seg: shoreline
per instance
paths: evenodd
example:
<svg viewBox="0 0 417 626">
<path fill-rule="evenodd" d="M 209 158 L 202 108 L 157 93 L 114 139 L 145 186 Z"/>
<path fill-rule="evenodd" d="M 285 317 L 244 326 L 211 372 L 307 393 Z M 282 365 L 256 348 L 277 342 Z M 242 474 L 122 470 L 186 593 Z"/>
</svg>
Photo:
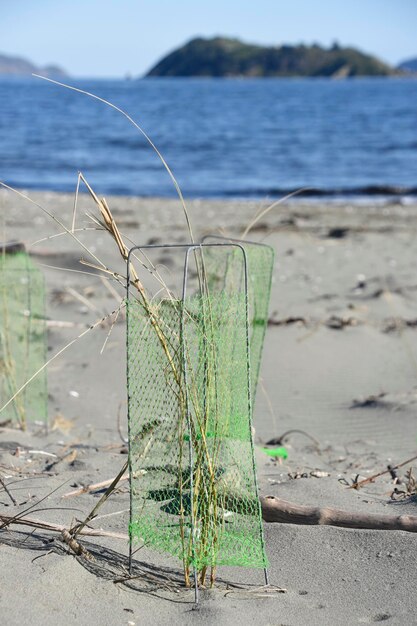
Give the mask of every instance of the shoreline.
<svg viewBox="0 0 417 626">
<path fill-rule="evenodd" d="M 417 204 L 417 187 L 406 187 L 399 185 L 370 184 L 357 188 L 345 188 L 326 189 L 311 187 L 303 187 L 291 189 L 270 189 L 249 191 L 245 193 L 229 191 L 210 195 L 197 195 L 189 196 L 184 192 L 185 202 L 239 202 L 243 204 L 249 202 L 256 202 L 260 203 L 267 202 L 271 204 L 278 201 L 292 204 L 315 205 L 319 203 L 331 206 L 337 206 L 350 204 L 354 206 L 371 205 L 385 206 Z M 115 198 L 137 199 L 144 201 L 148 200 L 171 201 L 179 199 L 173 188 L 172 193 L 160 196 L 153 194 L 142 195 L 129 192 L 104 192 L 99 194 Z M 34 194 L 56 194 L 65 196 L 75 194 L 75 188 L 65 189 L 47 188 L 40 186 L 26 187 L 10 184 L 10 187 L 27 195 Z M 81 193 L 88 193 L 81 188 Z"/>
</svg>

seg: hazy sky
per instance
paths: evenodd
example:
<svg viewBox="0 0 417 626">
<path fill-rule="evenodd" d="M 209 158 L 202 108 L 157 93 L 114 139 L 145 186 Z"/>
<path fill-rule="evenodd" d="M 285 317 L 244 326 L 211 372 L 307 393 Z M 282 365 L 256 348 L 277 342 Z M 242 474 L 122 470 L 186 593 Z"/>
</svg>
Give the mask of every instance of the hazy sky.
<svg viewBox="0 0 417 626">
<path fill-rule="evenodd" d="M 337 40 L 344 45 L 352 45 L 376 55 L 393 64 L 417 55 L 417 0 L 157 0 L 0 0 L 1 14 L 1 30 L 0 53 L 26 57 L 39 65 L 51 63 L 59 64 L 74 76 L 122 76 L 129 72 L 134 76 L 141 75 L 165 54 L 195 36 L 227 35 L 237 37 L 250 42 L 275 45 L 317 42 L 327 46 Z"/>
</svg>

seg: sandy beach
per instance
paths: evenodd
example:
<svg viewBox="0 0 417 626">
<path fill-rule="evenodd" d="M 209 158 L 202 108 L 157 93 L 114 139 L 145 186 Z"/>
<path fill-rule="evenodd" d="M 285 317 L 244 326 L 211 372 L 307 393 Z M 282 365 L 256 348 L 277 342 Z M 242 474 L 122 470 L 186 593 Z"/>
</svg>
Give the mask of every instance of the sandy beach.
<svg viewBox="0 0 417 626">
<path fill-rule="evenodd" d="M 360 205 L 307 203 L 295 200 L 275 208 L 254 226 L 249 238 L 271 244 L 276 254 L 269 320 L 254 419 L 256 451 L 260 492 L 301 505 L 338 508 L 347 512 L 380 515 L 417 515 L 413 480 L 412 463 L 398 469 L 396 479 L 389 472 L 358 490 L 349 486 L 417 455 L 417 272 L 417 205 L 409 203 Z M 241 624 L 300 626 L 347 625 L 385 622 L 391 626 L 417 624 L 414 594 L 417 534 L 400 530 L 367 530 L 318 525 L 265 523 L 271 589 L 263 589 L 263 570 L 220 567 L 216 589 L 203 591 L 197 612 L 193 606 L 194 593 L 181 587 L 181 564 L 143 547 L 135 553 L 134 578 L 121 583 L 127 572 L 128 542 L 122 537 L 87 537 L 81 541 L 95 560 L 73 555 L 55 532 L 14 525 L 0 530 L 0 622 L 6 626 L 38 625 Z M 28 516 L 68 527 L 76 520 L 83 520 L 98 501 L 101 492 L 62 497 L 72 491 L 116 476 L 126 459 L 126 407 L 125 320 L 121 312 L 109 335 L 112 317 L 71 346 L 48 367 L 49 431 L 32 422 L 25 433 L 7 423 L 7 408 L 0 416 L 0 475 L 17 504 L 0 488 L 0 514 Z M 0 191 L 1 239 L 22 241 L 46 278 L 49 358 L 96 321 L 116 310 L 124 292 L 79 261 L 87 255 L 80 245 L 58 225 L 36 205 L 7 190 Z M 110 197 L 106 199 L 125 237 L 138 244 L 188 241 L 183 211 L 177 200 Z M 212 232 L 236 237 L 267 202 L 192 200 L 187 203 L 196 238 Z M 107 502 L 92 525 L 121 536 L 127 533 L 129 497 L 126 481 Z M 122 273 L 124 269 L 117 250 L 105 231 L 83 230 L 76 234 L 107 266 Z M 48 192 L 23 192 L 71 228 L 73 195 Z M 272 460 L 262 449 L 267 442 L 288 433 L 283 439 L 289 457 L 281 462 Z M 85 213 L 96 213 L 92 199 L 80 195 L 76 228 L 89 230 L 93 225 Z"/>
</svg>

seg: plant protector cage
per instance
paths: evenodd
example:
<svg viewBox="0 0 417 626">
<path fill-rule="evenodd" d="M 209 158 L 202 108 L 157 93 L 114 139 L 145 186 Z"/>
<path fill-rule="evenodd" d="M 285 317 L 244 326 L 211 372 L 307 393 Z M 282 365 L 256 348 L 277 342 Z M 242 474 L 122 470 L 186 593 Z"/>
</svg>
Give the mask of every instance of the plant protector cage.
<svg viewBox="0 0 417 626">
<path fill-rule="evenodd" d="M 24 427 L 28 421 L 38 421 L 47 422 L 47 391 L 46 370 L 41 371 L 19 394 L 19 389 L 45 364 L 46 359 L 45 290 L 43 275 L 23 250 L 18 248 L 18 252 L 9 252 L 7 246 L 0 248 L 0 402 L 2 407 L 16 394 L 16 396 L 4 411 L 6 415 Z"/>
<path fill-rule="evenodd" d="M 217 564 L 264 568 L 267 583 L 267 564 L 255 466 L 252 427 L 252 403 L 258 375 L 267 311 L 259 305 L 258 283 L 250 281 L 248 268 L 253 267 L 254 274 L 261 256 L 254 253 L 255 245 L 225 239 L 197 244 L 135 247 L 130 250 L 128 261 L 127 306 L 127 355 L 131 544 L 137 540 L 154 549 L 182 560 L 186 584 L 190 584 L 190 575 L 192 571 L 197 602 L 199 582 L 204 584 L 208 570 L 213 583 Z M 148 283 L 139 286 L 131 267 L 136 264 L 144 267 L 143 277 Z M 271 270 L 264 273 L 268 301 L 273 257 L 269 251 L 267 257 Z"/>
</svg>

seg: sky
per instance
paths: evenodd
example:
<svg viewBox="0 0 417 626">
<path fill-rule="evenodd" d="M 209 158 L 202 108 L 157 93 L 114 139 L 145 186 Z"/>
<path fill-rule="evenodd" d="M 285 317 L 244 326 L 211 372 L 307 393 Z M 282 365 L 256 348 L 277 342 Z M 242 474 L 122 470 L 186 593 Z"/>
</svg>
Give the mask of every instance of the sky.
<svg viewBox="0 0 417 626">
<path fill-rule="evenodd" d="M 247 42 L 268 45 L 315 43 L 328 46 L 337 41 L 342 45 L 351 45 L 395 65 L 403 60 L 417 56 L 417 0 L 154 0 L 0 0 L 2 30 L 0 44 L 0 53 L 27 58 L 37 65 L 58 64 L 75 77 L 122 77 L 128 75 L 141 76 L 166 54 L 196 36 L 209 37 L 219 35 L 235 37 Z"/>
</svg>

